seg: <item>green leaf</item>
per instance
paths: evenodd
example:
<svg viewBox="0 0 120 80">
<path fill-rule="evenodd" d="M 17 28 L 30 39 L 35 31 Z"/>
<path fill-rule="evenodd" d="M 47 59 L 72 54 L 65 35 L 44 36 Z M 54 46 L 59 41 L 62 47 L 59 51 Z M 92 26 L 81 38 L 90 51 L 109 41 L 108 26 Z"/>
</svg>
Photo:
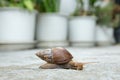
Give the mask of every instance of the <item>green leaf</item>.
<svg viewBox="0 0 120 80">
<path fill-rule="evenodd" d="M 94 6 L 94 3 L 98 0 L 88 0 L 90 1 L 90 5 L 93 6 Z"/>
<path fill-rule="evenodd" d="M 50 12 L 49 5 L 48 6 L 48 1 L 47 0 L 43 0 L 43 5 L 46 11 L 49 12 Z"/>
<path fill-rule="evenodd" d="M 34 10 L 34 5 L 31 0 L 24 0 L 23 2 L 26 8 L 29 8 L 27 9 L 31 11 Z"/>
</svg>

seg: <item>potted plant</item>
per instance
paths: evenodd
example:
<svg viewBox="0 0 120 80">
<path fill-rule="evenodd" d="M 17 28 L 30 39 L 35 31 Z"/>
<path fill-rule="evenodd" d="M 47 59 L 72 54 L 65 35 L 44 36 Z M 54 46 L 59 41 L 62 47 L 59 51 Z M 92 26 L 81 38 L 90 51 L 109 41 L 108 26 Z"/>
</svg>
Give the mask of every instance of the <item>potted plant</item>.
<svg viewBox="0 0 120 80">
<path fill-rule="evenodd" d="M 34 0 L 0 0 L 0 49 L 3 50 L 10 49 L 14 50 L 23 49 L 33 48 L 34 46 L 34 42 L 35 44 L 34 39 L 35 25 L 36 11 L 34 11 L 34 7 L 35 3 Z"/>
<path fill-rule="evenodd" d="M 95 0 L 77 0 L 77 7 L 75 12 L 71 18 L 70 16 L 69 25 L 69 39 L 72 46 L 78 46 L 87 47 L 94 46 L 95 44 L 95 31 L 96 21 L 96 17 L 94 15 L 94 3 L 97 1 Z"/>
<path fill-rule="evenodd" d="M 66 46 L 68 45 L 67 38 L 67 18 L 65 16 L 58 13 L 59 11 L 60 1 L 58 0 L 38 0 L 38 6 L 37 6 L 40 13 L 38 16 L 37 23 L 37 28 L 36 39 L 38 43 L 37 42 L 37 47 L 47 47 L 62 46 Z"/>
<path fill-rule="evenodd" d="M 96 29 L 96 45 L 101 46 L 105 46 L 112 45 L 114 43 L 113 32 L 113 27 L 111 23 L 114 23 L 110 21 L 112 21 L 112 14 L 113 6 L 113 2 L 109 0 L 105 0 L 100 2 L 99 0 L 100 5 L 96 5 L 96 11 L 97 9 L 96 14 L 97 18 L 98 16 L 98 22 L 97 20 L 98 23 Z"/>
</svg>

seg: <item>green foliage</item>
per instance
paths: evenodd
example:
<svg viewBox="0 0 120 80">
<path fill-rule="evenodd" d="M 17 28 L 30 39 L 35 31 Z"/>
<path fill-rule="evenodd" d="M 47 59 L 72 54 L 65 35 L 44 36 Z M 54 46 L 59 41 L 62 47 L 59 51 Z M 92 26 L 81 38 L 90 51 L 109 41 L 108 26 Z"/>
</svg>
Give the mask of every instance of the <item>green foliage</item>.
<svg viewBox="0 0 120 80">
<path fill-rule="evenodd" d="M 83 8 L 84 5 L 83 0 L 77 0 L 77 7 L 74 13 L 73 14 L 74 16 L 85 15 L 93 15 L 94 13 L 94 9 L 95 11 L 94 7 L 95 8 L 94 5 L 97 0 L 89 0 L 90 10 L 89 11 L 85 11 Z"/>
<path fill-rule="evenodd" d="M 89 11 L 85 11 L 83 8 L 84 5 L 83 0 L 77 0 L 77 6 L 76 10 L 73 15 L 75 16 L 84 15 L 96 15 L 97 16 L 97 20 L 98 24 L 103 25 L 108 25 L 109 26 L 118 24 L 120 22 L 117 18 L 113 23 L 112 20 L 112 13 L 114 5 L 113 1 L 110 1 L 106 6 L 102 7 L 100 5 L 98 6 L 94 6 L 94 4 L 99 0 L 89 0 L 90 10 Z"/>
<path fill-rule="evenodd" d="M 58 12 L 59 11 L 60 1 L 61 0 L 37 0 L 36 2 L 38 11 L 41 12 Z"/>
<path fill-rule="evenodd" d="M 97 0 L 89 0 L 89 3 L 91 7 L 94 7 L 94 5 Z"/>
<path fill-rule="evenodd" d="M 0 0 L 0 7 L 18 7 L 27 9 L 31 11 L 34 10 L 35 1 L 37 0 Z"/>
<path fill-rule="evenodd" d="M 112 19 L 112 15 L 113 7 L 114 6 L 112 2 L 108 2 L 110 3 L 103 7 L 96 7 L 96 15 L 98 18 L 98 23 L 101 25 L 113 25 L 111 23 Z"/>
</svg>

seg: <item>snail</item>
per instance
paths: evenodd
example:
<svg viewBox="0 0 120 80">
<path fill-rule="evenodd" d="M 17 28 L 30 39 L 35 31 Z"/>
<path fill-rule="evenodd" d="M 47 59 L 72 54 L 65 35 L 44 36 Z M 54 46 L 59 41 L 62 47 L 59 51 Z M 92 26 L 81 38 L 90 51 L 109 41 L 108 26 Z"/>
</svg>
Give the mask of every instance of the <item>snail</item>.
<svg viewBox="0 0 120 80">
<path fill-rule="evenodd" d="M 69 69 L 82 70 L 83 68 L 83 66 L 85 63 L 74 62 L 72 59 L 73 59 L 73 57 L 70 52 L 67 52 L 69 51 L 64 48 L 60 47 L 54 47 L 56 48 L 42 50 L 36 53 L 36 57 L 37 56 L 41 59 L 47 62 L 47 63 L 40 66 L 40 68 L 45 69 L 57 69 L 55 68 Z"/>
</svg>

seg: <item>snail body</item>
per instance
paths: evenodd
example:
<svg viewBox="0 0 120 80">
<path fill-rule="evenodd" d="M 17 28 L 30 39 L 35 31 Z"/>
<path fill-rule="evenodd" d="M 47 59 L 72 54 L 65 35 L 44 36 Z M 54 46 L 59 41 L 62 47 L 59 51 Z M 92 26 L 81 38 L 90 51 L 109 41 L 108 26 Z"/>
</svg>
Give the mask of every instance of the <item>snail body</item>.
<svg viewBox="0 0 120 80">
<path fill-rule="evenodd" d="M 56 48 L 42 50 L 36 53 L 37 56 L 43 60 L 47 62 L 47 63 L 41 66 L 40 67 L 40 68 L 47 69 L 53 69 L 57 68 L 70 69 L 82 70 L 83 68 L 83 64 L 81 63 L 75 62 L 71 59 L 73 59 L 73 57 L 70 52 L 68 52 L 65 48 L 59 47 L 54 47 Z"/>
</svg>

